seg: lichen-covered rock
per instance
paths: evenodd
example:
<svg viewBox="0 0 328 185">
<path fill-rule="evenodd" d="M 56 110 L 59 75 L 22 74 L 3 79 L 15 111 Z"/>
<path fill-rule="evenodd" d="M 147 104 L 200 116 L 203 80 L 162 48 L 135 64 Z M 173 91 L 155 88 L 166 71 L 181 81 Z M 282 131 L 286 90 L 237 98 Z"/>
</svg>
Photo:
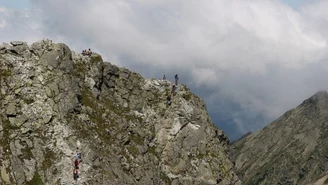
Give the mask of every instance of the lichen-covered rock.
<svg viewBox="0 0 328 185">
<path fill-rule="evenodd" d="M 1 183 L 8 184 L 73 184 L 73 161 L 76 155 L 76 147 L 81 149 L 83 162 L 79 166 L 79 175 L 78 184 L 174 184 L 204 184 L 241 185 L 234 171 L 233 166 L 227 157 L 228 149 L 227 145 L 229 141 L 223 132 L 215 127 L 208 115 L 203 101 L 192 94 L 185 85 L 179 85 L 177 94 L 172 97 L 172 105 L 167 105 L 166 98 L 171 92 L 172 84 L 167 81 L 152 79 L 145 79 L 138 74 L 103 61 L 100 55 L 94 53 L 90 56 L 83 56 L 72 51 L 64 44 L 55 44 L 50 40 L 41 40 L 29 46 L 22 42 L 14 42 L 10 44 L 3 44 L 0 48 L 0 79 L 1 83 L 0 136 Z"/>
</svg>

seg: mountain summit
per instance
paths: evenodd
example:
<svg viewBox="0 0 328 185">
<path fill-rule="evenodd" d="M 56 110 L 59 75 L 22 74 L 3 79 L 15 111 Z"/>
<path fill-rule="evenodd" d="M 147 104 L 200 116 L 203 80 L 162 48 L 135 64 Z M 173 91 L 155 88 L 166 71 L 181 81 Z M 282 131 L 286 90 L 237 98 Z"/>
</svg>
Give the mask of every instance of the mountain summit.
<svg viewBox="0 0 328 185">
<path fill-rule="evenodd" d="M 191 93 L 185 85 L 179 84 L 177 92 L 172 95 L 170 106 L 167 102 L 167 97 L 171 94 L 172 84 L 168 80 L 145 79 L 138 74 L 103 61 L 101 56 L 95 53 L 84 55 L 73 52 L 64 44 L 56 44 L 49 40 L 45 39 L 29 45 L 18 41 L 0 45 L 0 71 L 1 89 L 0 98 L 1 102 L 0 113 L 0 147 L 1 175 L 0 184 L 26 184 L 30 185 L 53 184 L 67 185 L 72 184 L 113 184 L 117 185 L 134 184 L 152 184 L 156 185 L 167 184 L 201 184 L 240 185 L 238 178 L 234 173 L 233 166 L 227 156 L 229 140 L 223 132 L 214 126 L 207 112 L 203 101 Z M 79 174 L 76 182 L 73 178 L 73 171 Z M 77 153 L 81 154 L 81 158 L 77 157 Z"/>
<path fill-rule="evenodd" d="M 253 184 L 261 185 L 259 184 L 304 185 L 312 184 L 320 185 L 328 182 L 326 174 L 328 173 L 328 93 L 325 91 L 320 91 L 305 101 L 297 107 L 287 112 L 278 119 L 258 132 L 253 133 L 233 143 L 231 149 L 234 154 L 236 169 L 244 185 Z"/>
</svg>

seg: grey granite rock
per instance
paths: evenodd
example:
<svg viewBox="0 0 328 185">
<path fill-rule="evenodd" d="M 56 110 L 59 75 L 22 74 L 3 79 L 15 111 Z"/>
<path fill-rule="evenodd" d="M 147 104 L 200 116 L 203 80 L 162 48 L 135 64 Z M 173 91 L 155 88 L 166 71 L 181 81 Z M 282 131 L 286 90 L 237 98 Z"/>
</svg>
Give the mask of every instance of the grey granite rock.
<svg viewBox="0 0 328 185">
<path fill-rule="evenodd" d="M 76 147 L 80 148 L 83 161 L 79 167 L 80 177 L 78 183 L 83 184 L 196 184 L 217 184 L 224 185 L 240 183 L 234 171 L 233 165 L 228 158 L 228 140 L 225 134 L 214 126 L 209 117 L 203 101 L 191 93 L 185 85 L 179 85 L 179 90 L 173 98 L 171 106 L 167 105 L 166 98 L 170 93 L 172 84 L 168 81 L 152 79 L 145 79 L 140 75 L 127 69 L 118 67 L 102 60 L 101 56 L 94 52 L 91 56 L 83 56 L 72 51 L 64 44 L 55 44 L 50 40 L 44 39 L 29 46 L 22 42 L 11 42 L 12 46 L 4 43 L 0 48 L 2 77 L 0 117 L 1 123 L 0 133 L 2 138 L 0 145 L 4 152 L 0 156 L 0 161 L 8 161 L 1 168 L 1 183 L 14 184 L 73 184 L 73 161 L 76 155 Z"/>
</svg>

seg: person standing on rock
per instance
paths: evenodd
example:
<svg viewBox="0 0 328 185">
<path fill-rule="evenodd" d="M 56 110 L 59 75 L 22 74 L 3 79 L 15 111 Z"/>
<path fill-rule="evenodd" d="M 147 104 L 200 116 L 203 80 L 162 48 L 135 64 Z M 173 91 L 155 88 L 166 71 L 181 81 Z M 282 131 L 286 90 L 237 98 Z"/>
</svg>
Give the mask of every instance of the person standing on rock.
<svg viewBox="0 0 328 185">
<path fill-rule="evenodd" d="M 166 80 L 166 76 L 164 74 L 163 76 L 163 80 Z"/>
<path fill-rule="evenodd" d="M 167 98 L 167 101 L 168 105 L 171 105 L 171 98 L 170 94 Z"/>
<path fill-rule="evenodd" d="M 178 79 L 179 81 L 178 74 L 176 74 L 175 77 L 175 84 L 177 87 L 178 83 Z"/>
<path fill-rule="evenodd" d="M 89 48 L 87 52 L 87 55 L 90 56 L 92 55 L 92 52 L 90 48 Z"/>
<path fill-rule="evenodd" d="M 172 87 L 171 94 L 174 95 L 175 85 L 173 83 Z"/>
<path fill-rule="evenodd" d="M 74 180 L 77 181 L 77 180 L 79 176 L 78 177 L 78 172 L 77 168 L 74 168 L 73 175 Z"/>
<path fill-rule="evenodd" d="M 77 146 L 76 153 L 77 157 L 80 163 L 81 161 L 82 163 L 81 153 L 79 148 Z"/>
<path fill-rule="evenodd" d="M 77 169 L 80 168 L 78 167 L 79 163 L 78 159 L 75 159 L 74 163 L 74 167 Z"/>
</svg>

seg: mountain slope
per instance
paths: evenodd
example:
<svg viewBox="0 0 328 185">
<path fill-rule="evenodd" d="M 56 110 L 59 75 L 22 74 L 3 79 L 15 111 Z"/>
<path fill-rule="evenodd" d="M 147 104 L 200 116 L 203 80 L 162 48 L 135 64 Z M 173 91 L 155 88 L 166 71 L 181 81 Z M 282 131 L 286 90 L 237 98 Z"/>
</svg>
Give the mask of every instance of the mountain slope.
<svg viewBox="0 0 328 185">
<path fill-rule="evenodd" d="M 83 161 L 79 169 L 80 177 L 76 183 L 81 184 L 218 184 L 226 185 L 240 183 L 227 156 L 229 140 L 223 132 L 214 126 L 206 110 L 204 102 L 199 98 L 193 95 L 186 86 L 180 84 L 177 95 L 173 97 L 171 106 L 167 105 L 166 100 L 171 91 L 172 85 L 169 81 L 150 79 L 145 79 L 138 74 L 103 61 L 100 55 L 94 53 L 89 57 L 73 52 L 64 44 L 55 44 L 48 40 L 41 40 L 29 46 L 23 42 L 13 42 L 0 46 L 0 69 L 1 91 L 0 98 L 1 102 L 0 113 L 0 147 L 1 175 L 0 184 L 73 184 L 73 163 L 76 147 L 80 147 Z"/>
<path fill-rule="evenodd" d="M 320 91 L 310 98 L 306 100 L 296 108 L 289 111 L 272 123 L 256 133 L 253 133 L 233 143 L 231 149 L 234 156 L 235 164 L 239 175 L 244 185 L 251 184 L 280 184 L 285 185 L 290 184 L 312 184 L 326 174 L 328 170 L 328 95 L 326 91 Z"/>
</svg>

